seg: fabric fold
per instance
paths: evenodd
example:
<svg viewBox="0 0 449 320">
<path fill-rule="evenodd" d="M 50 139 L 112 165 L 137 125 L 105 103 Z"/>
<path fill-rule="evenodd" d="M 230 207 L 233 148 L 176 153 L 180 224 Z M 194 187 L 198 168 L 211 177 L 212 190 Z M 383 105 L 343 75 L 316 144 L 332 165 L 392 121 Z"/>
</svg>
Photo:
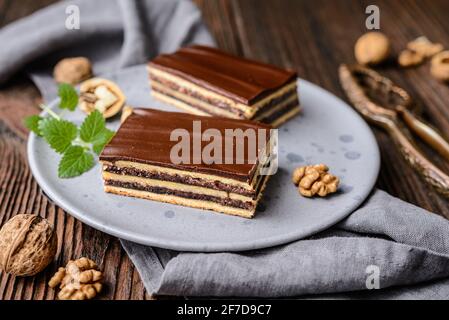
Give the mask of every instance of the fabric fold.
<svg viewBox="0 0 449 320">
<path fill-rule="evenodd" d="M 158 280 L 149 283 L 142 277 L 148 289 L 155 294 L 166 295 L 230 297 L 297 297 L 321 294 L 328 294 L 322 297 L 339 299 L 355 297 L 362 297 L 368 293 L 362 293 L 371 288 L 370 277 L 378 271 L 379 289 L 391 289 L 368 291 L 378 298 L 427 298 L 440 299 L 449 297 L 449 287 L 446 280 L 449 275 L 449 222 L 443 218 L 393 197 L 378 189 L 359 209 L 333 228 L 310 238 L 274 248 L 240 253 L 179 253 L 166 264 L 164 271 Z M 144 250 L 144 246 L 123 242 L 125 248 L 132 247 L 137 251 Z M 129 255 L 138 269 L 141 261 L 136 255 Z"/>
<path fill-rule="evenodd" d="M 62 58 L 77 56 L 86 56 L 92 61 L 94 74 L 99 75 L 112 72 L 131 65 L 143 64 L 160 53 L 175 51 L 178 47 L 192 43 L 214 45 L 214 41 L 203 24 L 198 8 L 189 0 L 80 0 L 62 1 L 38 11 L 5 27 L 0 30 L 0 42 L 9 44 L 0 50 L 0 84 L 5 82 L 15 73 L 21 70 L 26 70 L 38 87 L 47 102 L 56 97 L 56 86 L 52 77 L 53 66 Z M 77 6 L 80 14 L 80 29 L 66 29 L 65 22 L 69 15 L 66 11 L 67 6 Z"/>
</svg>

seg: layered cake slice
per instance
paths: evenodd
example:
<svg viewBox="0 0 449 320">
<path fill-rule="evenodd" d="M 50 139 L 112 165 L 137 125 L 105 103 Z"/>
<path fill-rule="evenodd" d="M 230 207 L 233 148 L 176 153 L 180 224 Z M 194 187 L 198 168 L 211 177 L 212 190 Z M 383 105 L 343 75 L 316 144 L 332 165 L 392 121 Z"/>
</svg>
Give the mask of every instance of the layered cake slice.
<svg viewBox="0 0 449 320">
<path fill-rule="evenodd" d="M 249 218 L 253 217 L 267 180 L 272 172 L 270 159 L 273 146 L 271 135 L 271 126 L 249 121 L 215 117 L 205 117 L 191 114 L 161 111 L 150 109 L 134 109 L 133 113 L 123 123 L 114 137 L 104 149 L 100 157 L 105 192 L 147 199 L 220 212 Z"/>
<path fill-rule="evenodd" d="M 195 45 L 190 47 L 185 47 L 174 53 L 159 55 L 148 64 L 148 68 L 153 96 L 162 101 L 198 115 L 209 115 L 226 117 L 238 119 L 247 119 L 261 121 L 276 127 L 296 115 L 300 110 L 297 92 L 297 74 L 291 71 L 231 55 L 213 48 Z"/>
</svg>

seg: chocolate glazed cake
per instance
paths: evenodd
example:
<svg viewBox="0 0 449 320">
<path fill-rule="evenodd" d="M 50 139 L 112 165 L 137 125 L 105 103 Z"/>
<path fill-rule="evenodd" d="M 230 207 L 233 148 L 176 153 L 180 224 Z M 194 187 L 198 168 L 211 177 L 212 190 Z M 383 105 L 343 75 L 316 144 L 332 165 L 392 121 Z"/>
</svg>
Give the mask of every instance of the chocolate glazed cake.
<svg viewBox="0 0 449 320">
<path fill-rule="evenodd" d="M 257 155 L 261 151 L 271 151 L 270 134 L 270 126 L 249 121 L 224 118 L 206 117 L 182 113 L 166 112 L 149 109 L 135 109 L 122 125 L 112 140 L 104 149 L 100 157 L 103 170 L 104 187 L 106 192 L 210 210 L 250 218 L 254 215 L 257 205 L 269 176 L 261 174 L 261 169 L 266 167 L 266 163 L 259 161 Z M 210 128 L 214 131 L 213 140 L 221 143 L 222 161 L 205 164 L 203 157 L 195 157 L 194 127 L 201 126 L 201 134 Z M 225 134 L 231 130 L 253 131 L 257 134 L 256 138 L 264 143 L 257 145 L 257 152 L 251 153 L 248 148 L 239 153 L 236 148 L 237 140 Z M 181 130 L 190 137 L 189 160 L 182 163 L 173 160 L 173 147 L 180 142 L 171 138 L 173 130 Z M 203 151 L 213 138 L 204 139 L 200 136 L 198 141 Z M 232 144 L 233 154 L 226 153 L 225 146 L 230 140 Z M 266 136 L 261 134 L 266 132 Z"/>
<path fill-rule="evenodd" d="M 297 73 L 279 68 L 274 66 L 245 59 L 228 54 L 216 49 L 199 45 L 183 48 L 172 54 L 166 54 L 160 55 L 151 61 L 148 65 L 152 94 L 155 98 L 195 114 L 219 116 L 240 119 L 247 119 L 265 122 L 276 127 L 296 115 L 300 110 L 297 92 Z"/>
</svg>

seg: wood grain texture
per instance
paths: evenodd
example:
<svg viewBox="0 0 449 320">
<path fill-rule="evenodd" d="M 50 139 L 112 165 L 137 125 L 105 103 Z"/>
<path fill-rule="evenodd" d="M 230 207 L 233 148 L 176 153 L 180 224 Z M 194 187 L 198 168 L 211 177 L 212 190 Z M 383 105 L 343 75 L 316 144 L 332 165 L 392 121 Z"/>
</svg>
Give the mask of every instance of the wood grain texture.
<svg viewBox="0 0 449 320">
<path fill-rule="evenodd" d="M 338 81 L 337 69 L 340 63 L 353 63 L 353 43 L 365 30 L 365 7 L 369 4 L 377 4 L 381 10 L 381 26 L 383 31 L 390 36 L 396 53 L 405 47 L 406 43 L 418 36 L 424 35 L 449 47 L 449 0 L 358 1 L 308 0 L 196 0 L 206 22 L 221 48 L 233 53 L 295 69 L 300 76 L 321 86 L 346 100 Z M 38 112 L 36 105 L 42 100 L 37 90 L 23 75 L 19 75 L 0 90 L 0 224 L 5 223 L 11 216 L 20 212 L 34 212 L 48 218 L 55 225 L 59 239 L 57 260 L 47 270 L 35 277 L 19 279 L 0 273 L 0 299 L 55 299 L 55 294 L 45 284 L 56 268 L 71 259 L 85 255 L 94 259 L 105 272 L 106 288 L 101 299 L 149 299 L 135 269 L 116 239 L 93 229 L 76 220 L 55 205 L 41 193 L 28 168 L 26 157 L 26 132 L 21 121 L 25 115 Z M 424 184 L 421 178 L 408 166 L 385 133 L 374 127 L 382 155 L 382 166 L 377 186 L 393 195 L 449 218 L 449 202 Z M 391 64 L 378 69 L 409 91 L 419 107 L 423 110 L 422 117 L 449 136 L 449 87 L 434 80 L 429 73 L 429 64 L 413 69 L 402 70 Z M 55 0 L 0 0 L 0 26 L 27 15 Z M 425 146 L 419 144 L 444 172 L 449 172 L 449 165 Z"/>
<path fill-rule="evenodd" d="M 57 258 L 45 271 L 34 277 L 26 278 L 17 278 L 0 272 L 0 300 L 7 299 L 55 299 L 55 291 L 49 288 L 46 284 L 58 267 L 66 264 L 68 260 L 84 256 L 90 257 L 97 262 L 104 273 L 105 281 L 105 288 L 99 299 L 147 299 L 151 298 L 146 292 L 137 272 L 121 246 L 118 239 L 107 235 L 83 224 L 66 213 L 50 201 L 42 192 L 34 180 L 27 164 L 26 151 L 26 140 L 27 132 L 22 123 L 24 116 L 39 112 L 37 106 L 42 101 L 38 91 L 30 81 L 23 75 L 19 75 L 0 89 L 0 157 L 1 161 L 0 170 L 0 225 L 4 224 L 9 218 L 18 213 L 35 213 L 47 218 L 55 227 L 59 239 Z M 16 1 L 0 0 L 0 24 L 6 24 L 17 18 L 24 16 L 54 1 L 55 0 L 38 1 L 34 0 Z"/>
</svg>

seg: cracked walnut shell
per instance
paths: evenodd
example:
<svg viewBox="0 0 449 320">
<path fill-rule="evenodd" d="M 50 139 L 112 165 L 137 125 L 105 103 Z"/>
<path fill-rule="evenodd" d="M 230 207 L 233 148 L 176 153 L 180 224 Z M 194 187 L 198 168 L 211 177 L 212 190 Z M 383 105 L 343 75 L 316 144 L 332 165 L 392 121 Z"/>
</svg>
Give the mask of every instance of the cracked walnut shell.
<svg viewBox="0 0 449 320">
<path fill-rule="evenodd" d="M 121 89 L 113 82 L 109 80 L 101 78 L 92 78 L 80 84 L 80 109 L 89 114 L 89 113 L 95 110 L 100 111 L 106 119 L 116 115 L 123 107 L 126 99 Z"/>
<path fill-rule="evenodd" d="M 32 276 L 42 271 L 54 258 L 57 248 L 57 237 L 49 221 L 36 215 L 26 214 L 18 214 L 8 221 L 0 230 L 0 267 L 6 272 L 18 276 Z"/>
<path fill-rule="evenodd" d="M 449 82 L 449 51 L 444 51 L 434 56 L 431 61 L 431 74 L 437 79 L 444 82 Z"/>
<path fill-rule="evenodd" d="M 368 32 L 363 35 L 357 40 L 354 51 L 356 59 L 360 64 L 365 65 L 377 65 L 387 60 L 390 54 L 391 48 L 390 41 L 387 36 L 380 32 Z"/>
<path fill-rule="evenodd" d="M 70 260 L 67 264 L 65 268 L 60 267 L 53 277 L 50 280 L 48 284 L 51 288 L 56 288 L 58 285 L 61 290 L 58 294 L 58 299 L 63 300 L 85 300 L 94 298 L 102 289 L 102 285 L 101 281 L 103 277 L 102 272 L 98 270 L 96 263 L 88 258 L 83 257 L 76 260 Z"/>
<path fill-rule="evenodd" d="M 92 77 L 92 68 L 91 63 L 88 58 L 82 57 L 76 57 L 70 58 L 63 59 L 57 63 L 54 69 L 53 73 L 55 81 L 59 83 L 67 83 L 73 85 L 77 84 Z"/>
<path fill-rule="evenodd" d="M 337 191 L 339 183 L 339 178 L 329 173 L 328 172 L 329 168 L 323 164 L 316 165 L 299 167 L 293 172 L 292 181 L 294 184 L 298 186 L 298 190 L 300 194 L 306 197 L 312 197 L 316 195 L 323 197 L 327 196 L 329 194 L 334 193 Z"/>
</svg>

